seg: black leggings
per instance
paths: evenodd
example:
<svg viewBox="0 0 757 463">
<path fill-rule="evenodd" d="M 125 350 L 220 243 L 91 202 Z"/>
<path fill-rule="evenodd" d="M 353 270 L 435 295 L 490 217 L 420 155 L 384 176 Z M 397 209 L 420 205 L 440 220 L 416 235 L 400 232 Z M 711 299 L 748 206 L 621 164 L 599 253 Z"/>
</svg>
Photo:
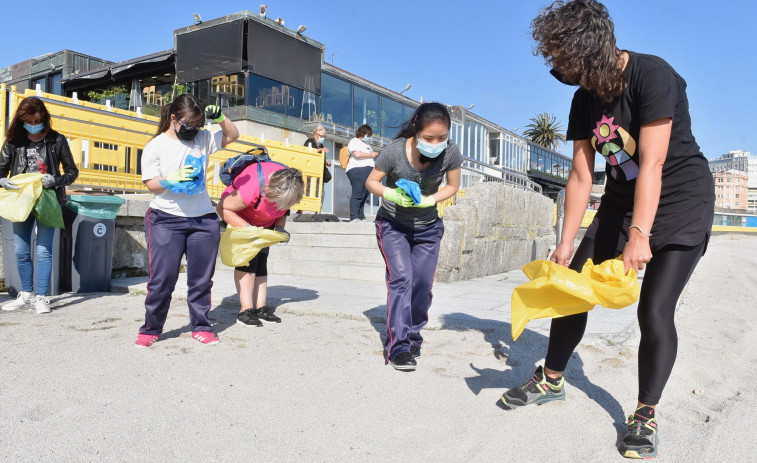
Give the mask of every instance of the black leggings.
<svg viewBox="0 0 757 463">
<path fill-rule="evenodd" d="M 675 306 L 705 247 L 707 238 L 698 246 L 668 245 L 657 251 L 646 266 L 637 312 L 641 335 L 638 357 L 639 381 L 639 402 L 648 405 L 657 405 L 674 365 L 677 351 L 677 335 L 674 320 Z M 583 336 L 588 318 L 587 313 L 552 319 L 545 367 L 560 372 L 565 370 L 570 357 Z M 584 238 L 575 254 L 570 266 L 574 270 L 580 271 L 587 259 L 591 257 L 594 262 L 601 262 L 620 255 L 618 239 L 596 239 Z"/>
</svg>

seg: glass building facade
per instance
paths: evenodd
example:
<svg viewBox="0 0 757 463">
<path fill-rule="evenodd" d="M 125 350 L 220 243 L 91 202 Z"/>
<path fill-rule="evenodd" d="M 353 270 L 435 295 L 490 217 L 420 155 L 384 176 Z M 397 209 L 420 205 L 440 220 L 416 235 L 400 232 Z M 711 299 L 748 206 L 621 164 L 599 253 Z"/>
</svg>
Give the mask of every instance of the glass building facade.
<svg viewBox="0 0 757 463">
<path fill-rule="evenodd" d="M 364 124 L 370 125 L 375 135 L 389 139 L 395 137 L 404 121 L 413 113 L 414 108 L 387 97 L 374 91 L 327 73 L 322 73 L 322 80 L 321 113 L 324 121 L 354 130 Z"/>
<path fill-rule="evenodd" d="M 535 144 L 528 142 L 530 153 L 530 159 L 529 174 L 537 173 L 558 179 L 567 180 L 569 174 L 572 166 L 572 160 L 565 156 Z"/>
</svg>

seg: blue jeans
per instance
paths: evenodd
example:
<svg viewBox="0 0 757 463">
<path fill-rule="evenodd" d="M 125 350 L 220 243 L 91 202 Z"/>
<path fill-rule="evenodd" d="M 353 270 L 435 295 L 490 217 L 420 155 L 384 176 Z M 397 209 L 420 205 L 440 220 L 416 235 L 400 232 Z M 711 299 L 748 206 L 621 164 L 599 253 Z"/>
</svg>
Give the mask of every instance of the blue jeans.
<svg viewBox="0 0 757 463">
<path fill-rule="evenodd" d="M 23 292 L 34 292 L 34 270 L 31 252 L 31 238 L 36 219 L 31 213 L 25 222 L 13 222 L 14 244 L 14 250 L 21 284 Z M 36 222 L 37 227 L 35 253 L 37 266 L 36 295 L 47 295 L 52 270 L 52 251 L 55 229 Z"/>
</svg>

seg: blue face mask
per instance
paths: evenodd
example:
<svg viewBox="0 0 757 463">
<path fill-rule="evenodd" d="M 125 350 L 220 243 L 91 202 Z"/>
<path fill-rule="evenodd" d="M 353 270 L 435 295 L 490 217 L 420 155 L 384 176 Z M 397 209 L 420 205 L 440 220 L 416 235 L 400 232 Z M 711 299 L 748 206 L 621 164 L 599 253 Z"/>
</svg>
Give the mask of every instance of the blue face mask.
<svg viewBox="0 0 757 463">
<path fill-rule="evenodd" d="M 25 123 L 24 122 L 23 127 L 26 129 L 28 133 L 33 134 L 37 134 L 44 130 L 44 124 L 40 124 L 32 125 Z"/>
<path fill-rule="evenodd" d="M 417 147 L 421 154 L 427 157 L 431 158 L 435 158 L 439 156 L 446 148 L 448 144 L 448 140 L 439 143 L 433 144 L 417 138 Z"/>
<path fill-rule="evenodd" d="M 321 144 L 325 141 L 325 138 L 323 137 L 321 137 L 317 139 L 317 141 L 320 145 Z"/>
<path fill-rule="evenodd" d="M 363 140 L 366 143 L 370 143 L 371 139 L 371 137 L 369 136 L 365 136 L 364 135 Z"/>
</svg>

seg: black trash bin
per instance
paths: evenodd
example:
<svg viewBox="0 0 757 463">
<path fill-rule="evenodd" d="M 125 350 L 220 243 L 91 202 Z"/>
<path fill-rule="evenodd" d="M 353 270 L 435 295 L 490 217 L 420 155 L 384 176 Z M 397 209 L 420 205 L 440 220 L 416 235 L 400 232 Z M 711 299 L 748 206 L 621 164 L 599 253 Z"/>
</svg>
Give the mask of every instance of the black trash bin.
<svg viewBox="0 0 757 463">
<path fill-rule="evenodd" d="M 0 226 L 2 238 L 3 267 L 4 271 L 4 282 L 10 296 L 15 298 L 21 290 L 21 283 L 16 260 L 14 246 L 13 223 L 5 218 L 0 218 Z M 59 284 L 60 272 L 59 260 L 60 256 L 60 243 L 62 234 L 62 230 L 56 228 L 53 240 L 52 255 L 52 271 L 47 295 L 52 296 L 60 294 L 60 288 Z M 36 226 L 33 232 L 31 245 L 35 274 L 33 281 L 34 286 L 36 287 L 36 255 L 35 251 L 36 245 Z"/>
<path fill-rule="evenodd" d="M 102 195 L 70 195 L 63 210 L 64 221 L 66 225 L 61 242 L 61 291 L 69 291 L 77 293 L 102 292 L 110 292 L 110 287 L 115 231 L 115 220 L 118 210 L 125 200 L 121 197 Z"/>
</svg>

